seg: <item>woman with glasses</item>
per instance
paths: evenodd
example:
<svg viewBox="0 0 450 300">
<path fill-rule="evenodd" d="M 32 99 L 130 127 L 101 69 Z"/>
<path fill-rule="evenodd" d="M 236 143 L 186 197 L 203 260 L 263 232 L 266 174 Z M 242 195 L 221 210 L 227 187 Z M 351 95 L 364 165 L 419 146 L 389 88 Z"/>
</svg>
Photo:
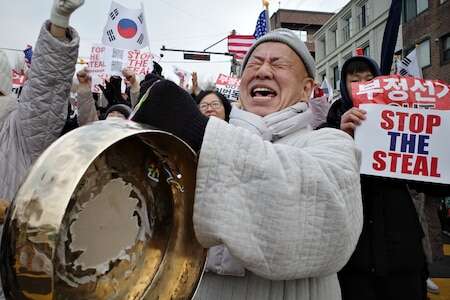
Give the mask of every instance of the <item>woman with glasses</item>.
<svg viewBox="0 0 450 300">
<path fill-rule="evenodd" d="M 224 95 L 216 91 L 208 90 L 210 91 L 203 91 L 197 96 L 197 100 L 198 106 L 202 114 L 208 117 L 213 116 L 226 121 L 229 122 L 229 117 L 231 110 L 231 104 Z"/>
</svg>

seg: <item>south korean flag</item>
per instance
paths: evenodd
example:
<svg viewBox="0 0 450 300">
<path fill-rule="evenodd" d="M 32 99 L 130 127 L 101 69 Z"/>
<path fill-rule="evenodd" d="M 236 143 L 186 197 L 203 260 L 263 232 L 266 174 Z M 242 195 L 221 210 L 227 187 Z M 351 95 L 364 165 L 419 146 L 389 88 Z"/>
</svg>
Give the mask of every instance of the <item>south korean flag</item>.
<svg viewBox="0 0 450 300">
<path fill-rule="evenodd" d="M 150 45 L 149 44 L 144 15 L 144 10 L 142 6 L 141 9 L 129 9 L 113 1 L 108 16 L 108 20 L 104 29 L 102 41 L 103 44 L 114 48 L 133 50 L 141 49 Z"/>
<path fill-rule="evenodd" d="M 421 78 L 423 78 L 422 74 L 422 70 L 419 65 L 417 55 L 417 50 L 415 49 L 412 51 L 405 57 L 402 60 L 397 62 L 397 74 L 401 75 L 402 76 L 411 76 Z"/>
</svg>

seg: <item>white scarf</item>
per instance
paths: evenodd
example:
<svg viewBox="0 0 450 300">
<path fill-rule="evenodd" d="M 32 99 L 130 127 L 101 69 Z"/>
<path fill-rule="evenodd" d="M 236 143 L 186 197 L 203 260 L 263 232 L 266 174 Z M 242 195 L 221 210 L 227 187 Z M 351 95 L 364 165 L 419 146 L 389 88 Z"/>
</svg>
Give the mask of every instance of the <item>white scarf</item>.
<svg viewBox="0 0 450 300">
<path fill-rule="evenodd" d="M 282 110 L 268 115 L 264 117 L 261 117 L 255 114 L 233 107 L 233 108 L 230 114 L 230 121 L 229 123 L 235 126 L 245 128 L 252 132 L 261 136 L 265 140 L 274 142 L 288 135 L 301 129 L 308 128 L 313 120 L 313 113 L 306 102 L 299 102 Z"/>
</svg>

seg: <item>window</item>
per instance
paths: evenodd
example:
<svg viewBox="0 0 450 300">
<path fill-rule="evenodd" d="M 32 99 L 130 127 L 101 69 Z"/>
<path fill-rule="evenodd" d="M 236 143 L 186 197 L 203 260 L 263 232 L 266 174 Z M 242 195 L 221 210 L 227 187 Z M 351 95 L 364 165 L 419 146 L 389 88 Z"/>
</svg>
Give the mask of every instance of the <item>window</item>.
<svg viewBox="0 0 450 300">
<path fill-rule="evenodd" d="M 369 57 L 370 57 L 370 47 L 368 44 L 362 47 L 363 48 L 363 52 L 364 56 Z"/>
<path fill-rule="evenodd" d="M 317 40 L 317 50 L 316 48 L 317 58 L 319 60 L 325 58 L 326 54 L 325 52 L 326 46 L 325 37 L 323 36 Z"/>
<path fill-rule="evenodd" d="M 403 16 L 404 22 L 406 22 L 410 20 L 416 16 L 416 0 L 403 0 Z"/>
<path fill-rule="evenodd" d="M 339 88 L 339 81 L 340 77 L 338 65 L 335 65 L 333 68 L 333 89 L 335 89 L 335 90 Z"/>
<path fill-rule="evenodd" d="M 419 14 L 427 9 L 428 9 L 428 0 L 417 0 L 417 14 Z"/>
<path fill-rule="evenodd" d="M 344 19 L 343 34 L 343 38 L 344 42 L 350 39 L 352 30 L 352 19 L 351 15 L 350 15 L 345 18 Z"/>
<path fill-rule="evenodd" d="M 417 47 L 417 55 L 418 59 L 419 67 L 423 68 L 428 66 L 431 65 L 430 50 L 430 41 L 429 39 L 421 42 Z"/>
<path fill-rule="evenodd" d="M 307 40 L 307 32 L 305 31 L 300 31 L 300 39 L 304 42 L 308 41 Z"/>
<path fill-rule="evenodd" d="M 325 73 L 321 73 L 319 76 L 321 80 L 322 83 L 324 81 L 326 77 L 326 73 L 324 72 Z"/>
<path fill-rule="evenodd" d="M 441 61 L 442 63 L 446 63 L 450 62 L 450 34 L 448 34 L 441 38 Z"/>
<path fill-rule="evenodd" d="M 403 0 L 403 18 L 404 22 L 408 22 L 410 20 L 414 18 L 419 14 L 427 9 L 428 9 L 428 0 Z"/>
<path fill-rule="evenodd" d="M 330 50 L 332 50 L 336 49 L 337 45 L 337 35 L 336 28 L 330 30 Z"/>
<path fill-rule="evenodd" d="M 359 27 L 361 29 L 365 28 L 369 22 L 368 17 L 368 3 L 366 2 L 362 4 L 361 3 L 359 8 L 360 12 L 360 13 L 358 17 Z"/>
<path fill-rule="evenodd" d="M 297 30 L 293 30 L 298 36 L 301 40 L 301 41 L 306 42 L 307 40 L 307 31 Z"/>
</svg>

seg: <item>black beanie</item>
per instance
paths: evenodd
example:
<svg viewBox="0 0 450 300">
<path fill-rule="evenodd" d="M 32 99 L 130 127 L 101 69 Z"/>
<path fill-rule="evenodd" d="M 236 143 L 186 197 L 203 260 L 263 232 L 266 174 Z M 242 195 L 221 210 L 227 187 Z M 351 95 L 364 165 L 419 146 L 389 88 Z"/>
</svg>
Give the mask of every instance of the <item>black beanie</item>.
<svg viewBox="0 0 450 300">
<path fill-rule="evenodd" d="M 133 121 L 150 125 L 173 134 L 180 138 L 192 147 L 197 153 L 200 149 L 208 120 L 199 110 L 193 98 L 182 88 L 173 82 L 168 80 L 162 80 L 153 84 L 146 99 L 141 99 L 138 105 L 138 109 L 132 118 Z"/>
<path fill-rule="evenodd" d="M 138 97 L 139 101 L 147 91 L 156 81 L 164 79 L 156 74 L 150 73 L 145 76 L 144 80 L 141 81 L 140 85 L 139 98 Z"/>
<path fill-rule="evenodd" d="M 354 62 L 359 62 L 365 64 L 369 70 L 370 70 L 374 77 L 382 75 L 377 63 L 372 59 L 368 57 L 364 56 L 355 56 L 346 60 L 343 65 L 341 70 L 340 85 L 340 91 L 342 98 L 342 107 L 345 111 L 353 107 L 353 103 L 350 96 L 351 91 L 347 91 L 346 79 L 348 71 L 348 67 Z"/>
<path fill-rule="evenodd" d="M 106 112 L 104 116 L 105 118 L 106 119 L 109 113 L 114 112 L 118 112 L 122 114 L 127 120 L 131 114 L 132 111 L 131 108 L 126 105 L 122 104 L 115 104 L 117 105 L 112 105 Z"/>
</svg>

